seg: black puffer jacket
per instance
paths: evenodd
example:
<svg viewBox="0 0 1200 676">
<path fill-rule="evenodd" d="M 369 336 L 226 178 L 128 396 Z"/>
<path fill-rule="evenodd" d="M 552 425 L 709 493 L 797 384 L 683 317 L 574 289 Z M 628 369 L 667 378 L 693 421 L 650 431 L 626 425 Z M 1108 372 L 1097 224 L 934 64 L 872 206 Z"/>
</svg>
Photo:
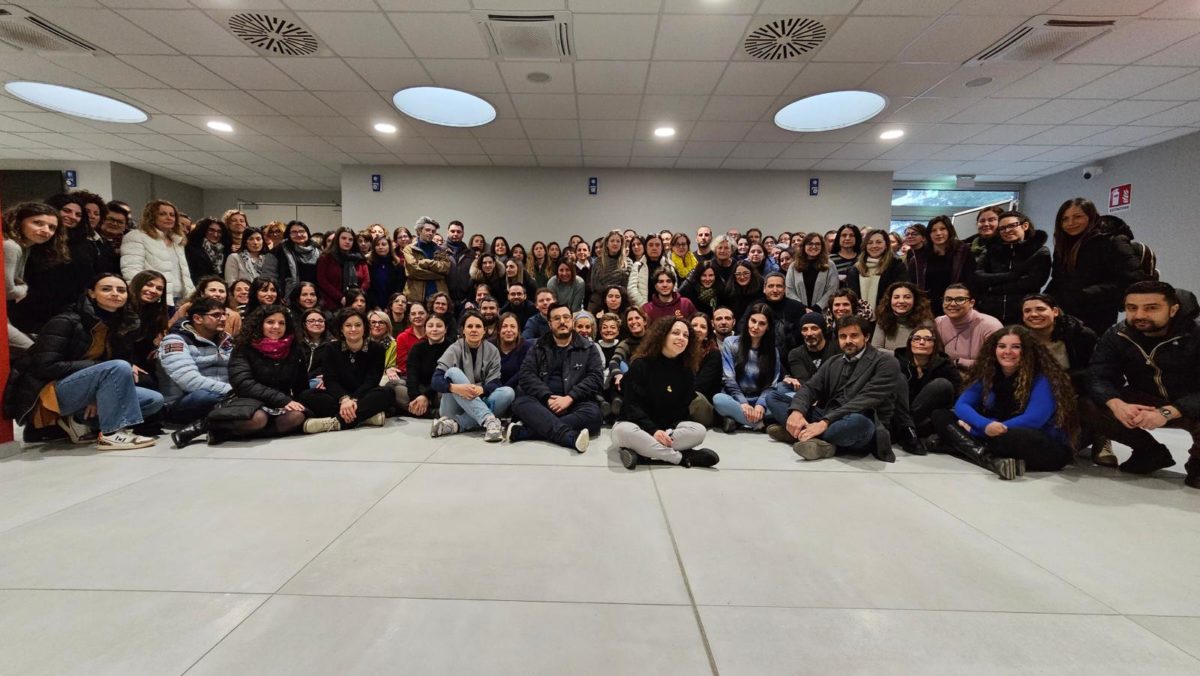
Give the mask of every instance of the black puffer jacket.
<svg viewBox="0 0 1200 676">
<path fill-rule="evenodd" d="M 290 354 L 279 360 L 272 360 L 250 345 L 236 345 L 232 353 L 229 368 L 230 383 L 237 396 L 255 399 L 272 408 L 282 408 L 292 401 L 294 397 L 308 388 L 308 378 L 306 364 L 301 355 L 301 351 L 294 341 Z"/>
<path fill-rule="evenodd" d="M 593 347 L 593 342 L 573 333 L 563 365 L 563 394 L 570 396 L 575 402 L 594 401 L 599 396 L 604 380 L 601 352 Z M 551 391 L 548 385 L 550 351 L 555 344 L 553 333 L 547 333 L 537 340 L 530 350 L 522 364 L 519 376 L 519 393 L 534 398 L 543 403 L 557 393 Z"/>
<path fill-rule="evenodd" d="M 1076 388 L 1077 392 L 1082 393 L 1087 392 L 1087 375 L 1089 366 L 1098 341 L 1096 334 L 1075 317 L 1062 313 L 1057 320 L 1051 334 L 1051 340 L 1064 342 L 1069 363 L 1068 371 Z"/>
<path fill-rule="evenodd" d="M 19 363 L 13 363 L 5 399 L 5 415 L 22 424 L 35 405 L 38 395 L 46 384 L 105 361 L 85 359 L 85 355 L 92 343 L 94 331 L 101 322 L 93 302 L 84 296 L 45 323 L 33 344 Z M 130 359 L 129 333 L 137 328 L 136 319 L 118 329 L 117 335 L 113 335 L 112 324 L 107 340 L 108 359 Z"/>
<path fill-rule="evenodd" d="M 976 310 L 996 317 L 1005 325 L 1018 324 L 1022 318 L 1021 304 L 1024 296 L 1041 290 L 1049 277 L 1052 263 L 1050 251 L 1046 246 L 1048 234 L 1037 230 L 1028 233 L 1025 239 L 1018 243 L 1010 244 L 994 237 L 988 245 L 981 260 L 981 266 L 975 270 L 973 286 L 977 300 Z"/>
<path fill-rule="evenodd" d="M 900 372 L 908 384 L 910 402 L 922 389 L 935 379 L 944 378 L 954 385 L 956 392 L 961 388 L 961 376 L 958 370 L 944 354 L 933 354 L 922 374 L 918 376 L 916 366 L 909 348 L 901 347 L 895 350 L 894 355 L 899 364 Z"/>
<path fill-rule="evenodd" d="M 1090 391 L 1092 398 L 1099 404 L 1120 396 L 1120 390 L 1126 383 L 1136 391 L 1164 398 L 1189 418 L 1200 418 L 1200 325 L 1197 321 L 1200 312 L 1195 295 L 1188 291 L 1176 290 L 1180 297 L 1180 307 L 1165 336 L 1155 339 L 1149 339 L 1123 321 L 1108 329 L 1098 342 L 1089 367 Z"/>
<path fill-rule="evenodd" d="M 1067 272 L 1062 248 L 1057 242 L 1053 255 L 1052 274 L 1046 292 L 1053 296 L 1063 311 L 1078 318 L 1100 336 L 1116 322 L 1118 312 L 1122 306 L 1125 289 L 1132 283 L 1145 279 L 1139 268 L 1139 262 L 1128 238 L 1122 234 L 1107 236 L 1094 230 L 1084 235 L 1076 259 L 1077 263 L 1073 271 Z"/>
</svg>

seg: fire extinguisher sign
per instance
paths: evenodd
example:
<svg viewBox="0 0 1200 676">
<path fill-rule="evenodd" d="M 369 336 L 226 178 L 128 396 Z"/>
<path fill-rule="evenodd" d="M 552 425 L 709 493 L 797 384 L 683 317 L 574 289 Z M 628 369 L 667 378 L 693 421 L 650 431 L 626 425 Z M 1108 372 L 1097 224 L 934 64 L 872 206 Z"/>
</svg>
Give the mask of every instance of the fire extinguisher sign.
<svg viewBox="0 0 1200 676">
<path fill-rule="evenodd" d="M 1132 187 L 1130 183 L 1110 188 L 1108 211 L 1112 213 L 1129 210 L 1131 206 L 1131 197 Z"/>
</svg>

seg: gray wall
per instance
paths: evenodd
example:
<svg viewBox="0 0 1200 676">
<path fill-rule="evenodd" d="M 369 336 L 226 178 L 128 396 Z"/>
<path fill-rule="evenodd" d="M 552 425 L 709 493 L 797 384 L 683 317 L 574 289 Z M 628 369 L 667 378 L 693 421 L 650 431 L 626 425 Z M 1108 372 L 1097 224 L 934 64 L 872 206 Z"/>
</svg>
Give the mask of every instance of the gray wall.
<svg viewBox="0 0 1200 676">
<path fill-rule="evenodd" d="M 759 226 L 766 232 L 828 230 L 848 221 L 883 228 L 890 222 L 891 173 L 497 168 L 397 167 L 345 166 L 342 173 L 343 224 L 357 229 L 378 221 L 391 229 L 399 225 L 411 226 L 419 216 L 430 216 L 444 224 L 453 218 L 464 221 L 468 233 L 503 234 L 512 242 L 528 243 L 537 239 L 563 242 L 574 232 L 593 238 L 610 229 L 633 228 L 643 233 L 664 228 L 693 232 L 698 225 L 707 224 L 718 230 Z M 821 178 L 819 197 L 808 196 L 809 177 Z M 590 175 L 599 178 L 599 195 L 589 196 L 587 186 Z M 382 191 L 371 191 L 371 174 L 382 175 Z"/>
<path fill-rule="evenodd" d="M 203 214 L 219 218 L 226 209 L 236 208 L 239 201 L 248 202 L 299 204 L 330 204 L 341 201 L 341 194 L 340 190 L 320 191 L 276 190 L 260 189 L 205 189 L 203 200 Z M 250 222 L 255 226 L 261 226 L 262 223 Z"/>
<path fill-rule="evenodd" d="M 1053 232 L 1056 210 L 1065 200 L 1078 196 L 1092 200 L 1103 215 L 1108 212 L 1109 188 L 1132 183 L 1132 203 L 1130 209 L 1116 214 L 1129 223 L 1137 239 L 1145 242 L 1157 253 L 1159 267 L 1163 280 L 1183 288 L 1200 290 L 1200 268 L 1195 261 L 1200 249 L 1200 159 L 1200 132 L 1104 160 L 1102 174 L 1090 180 L 1082 179 L 1082 167 L 1029 182 L 1024 189 L 1024 210 L 1040 229 Z"/>
<path fill-rule="evenodd" d="M 112 197 L 127 202 L 131 207 L 138 218 L 144 205 L 154 199 L 162 199 L 170 201 L 182 212 L 187 214 L 195 221 L 202 215 L 203 201 L 203 190 L 197 187 L 140 170 L 118 163 L 111 163 Z"/>
<path fill-rule="evenodd" d="M 113 189 L 113 182 L 111 172 L 111 163 L 106 161 L 73 161 L 13 159 L 9 160 L 0 160 L 0 169 L 27 170 L 50 170 L 65 171 L 69 169 L 77 171 L 77 188 L 88 190 L 108 199 L 112 199 Z"/>
</svg>

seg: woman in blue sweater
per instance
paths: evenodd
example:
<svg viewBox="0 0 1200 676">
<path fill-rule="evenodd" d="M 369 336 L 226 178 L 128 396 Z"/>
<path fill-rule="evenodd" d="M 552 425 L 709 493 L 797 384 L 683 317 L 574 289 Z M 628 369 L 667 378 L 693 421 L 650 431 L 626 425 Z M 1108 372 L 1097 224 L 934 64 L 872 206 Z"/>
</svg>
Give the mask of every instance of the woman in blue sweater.
<svg viewBox="0 0 1200 676">
<path fill-rule="evenodd" d="M 732 433 L 740 426 L 759 431 L 774 420 L 766 406 L 765 394 L 781 382 L 780 355 L 775 342 L 775 331 L 771 330 L 774 318 L 770 307 L 763 303 L 756 303 L 750 307 L 740 335 L 726 337 L 721 347 L 723 391 L 713 396 L 713 407 L 726 419 L 722 429 L 727 433 Z"/>
<path fill-rule="evenodd" d="M 1010 480 L 1026 471 L 1057 471 L 1072 461 L 1071 440 L 1077 429 L 1075 396 L 1070 378 L 1044 346 L 1024 326 L 1016 325 L 997 331 L 986 339 L 970 374 L 967 386 L 951 411 L 943 409 L 933 412 L 933 424 L 944 445 L 974 462 L 997 473 L 1001 479 Z"/>
</svg>

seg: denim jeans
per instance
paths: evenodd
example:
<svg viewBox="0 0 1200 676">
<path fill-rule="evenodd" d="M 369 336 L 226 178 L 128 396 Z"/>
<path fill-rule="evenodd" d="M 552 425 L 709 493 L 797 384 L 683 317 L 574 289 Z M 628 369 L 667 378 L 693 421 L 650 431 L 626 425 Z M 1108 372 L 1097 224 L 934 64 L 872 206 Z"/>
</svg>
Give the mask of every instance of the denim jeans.
<svg viewBox="0 0 1200 676">
<path fill-rule="evenodd" d="M 819 438 L 834 445 L 838 451 L 869 452 L 873 450 L 875 445 L 875 425 L 873 420 L 865 415 L 858 413 L 853 413 L 842 417 L 831 423 L 823 434 Z M 805 415 L 806 419 L 814 422 L 820 420 L 824 415 L 821 409 L 813 407 Z"/>
<path fill-rule="evenodd" d="M 796 393 L 791 387 L 781 382 L 771 388 L 763 395 L 762 400 L 768 413 L 774 421 L 784 424 L 789 414 L 789 408 Z"/>
<path fill-rule="evenodd" d="M 764 406 L 765 412 L 759 424 L 752 425 L 747 421 L 743 411 L 739 402 L 731 396 L 721 392 L 713 396 L 713 405 L 718 414 L 734 420 L 742 426 L 758 429 L 759 426 L 768 424 L 774 421 L 770 409 Z"/>
<path fill-rule="evenodd" d="M 135 386 L 130 362 L 120 360 L 110 360 L 78 371 L 57 381 L 54 386 L 61 416 L 67 416 L 82 411 L 91 403 L 96 403 L 100 432 L 107 434 L 144 422 L 144 416 L 153 415 L 162 409 L 164 400 L 159 392 Z"/>
<path fill-rule="evenodd" d="M 223 399 L 225 395 L 211 391 L 203 390 L 204 391 L 188 392 L 178 399 L 170 406 L 168 416 L 173 422 L 189 423 L 207 415 L 219 401 Z"/>
<path fill-rule="evenodd" d="M 468 431 L 479 428 L 489 415 L 494 415 L 498 418 L 506 415 L 515 397 L 515 391 L 509 387 L 499 387 L 490 394 L 484 397 L 469 399 L 447 392 L 441 396 L 439 414 L 443 417 L 453 418 L 457 423 L 460 431 Z M 462 370 L 456 367 L 452 367 L 445 372 L 446 379 L 453 384 L 473 384 Z"/>
</svg>

